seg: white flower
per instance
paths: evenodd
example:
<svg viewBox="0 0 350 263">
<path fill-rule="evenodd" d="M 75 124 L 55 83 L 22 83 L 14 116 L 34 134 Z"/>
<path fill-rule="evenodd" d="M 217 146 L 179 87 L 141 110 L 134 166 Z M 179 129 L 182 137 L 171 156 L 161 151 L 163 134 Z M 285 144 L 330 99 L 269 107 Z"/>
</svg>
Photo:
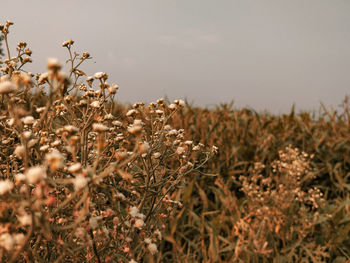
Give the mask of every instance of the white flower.
<svg viewBox="0 0 350 263">
<path fill-rule="evenodd" d="M 14 234 L 13 237 L 16 244 L 17 245 L 22 246 L 24 244 L 25 240 L 25 235 L 22 233 L 17 233 L 19 234 Z"/>
<path fill-rule="evenodd" d="M 99 79 L 104 78 L 107 74 L 103 72 L 98 72 L 94 74 L 95 79 Z"/>
<path fill-rule="evenodd" d="M 35 112 L 40 113 L 44 112 L 45 108 L 46 107 L 40 107 L 35 110 L 37 111 Z"/>
<path fill-rule="evenodd" d="M 27 139 L 27 140 L 31 137 L 32 133 L 31 131 L 27 131 L 23 132 L 22 136 L 23 134 L 23 138 Z"/>
<path fill-rule="evenodd" d="M 186 145 L 192 145 L 194 143 L 192 142 L 194 141 L 188 140 L 184 142 Z"/>
<path fill-rule="evenodd" d="M 100 123 L 94 123 L 93 126 L 93 130 L 96 132 L 104 132 L 110 129 L 106 126 Z"/>
<path fill-rule="evenodd" d="M 22 158 L 24 156 L 25 148 L 23 145 L 20 145 L 16 147 L 14 153 L 18 158 Z"/>
<path fill-rule="evenodd" d="M 158 252 L 156 244 L 152 243 L 148 244 L 148 249 L 152 255 L 153 255 Z"/>
<path fill-rule="evenodd" d="M 118 121 L 114 121 L 111 123 L 115 126 L 120 127 L 122 126 L 122 122 Z"/>
<path fill-rule="evenodd" d="M 30 184 L 34 184 L 47 177 L 45 169 L 41 166 L 35 166 L 30 168 L 29 168 L 25 174 L 26 176 L 27 182 Z"/>
<path fill-rule="evenodd" d="M 96 108 L 100 108 L 100 106 L 101 106 L 99 101 L 93 101 L 90 105 L 91 107 Z"/>
<path fill-rule="evenodd" d="M 40 151 L 45 152 L 49 149 L 49 145 L 45 145 L 40 147 Z"/>
<path fill-rule="evenodd" d="M 81 170 L 82 167 L 80 163 L 76 163 L 72 165 L 68 168 L 68 170 L 69 172 L 74 173 L 75 173 Z"/>
<path fill-rule="evenodd" d="M 146 244 L 150 244 L 151 243 L 151 239 L 149 238 L 145 238 L 144 241 Z"/>
<path fill-rule="evenodd" d="M 45 155 L 45 158 L 46 160 L 49 164 L 50 168 L 54 171 L 55 171 L 60 168 L 62 168 L 64 164 L 63 161 L 63 155 L 57 150 L 55 149 L 51 152 Z"/>
<path fill-rule="evenodd" d="M 40 83 L 38 84 L 43 84 L 48 78 L 49 77 L 49 73 L 47 72 L 43 73 L 42 73 L 39 78 L 38 82 Z"/>
<path fill-rule="evenodd" d="M 175 110 L 177 106 L 175 104 L 171 104 L 167 107 L 171 110 Z"/>
<path fill-rule="evenodd" d="M 199 151 L 200 149 L 201 148 L 197 145 L 193 147 L 192 150 L 195 151 Z"/>
<path fill-rule="evenodd" d="M 9 252 L 12 251 L 13 248 L 15 244 L 15 241 L 13 237 L 8 233 L 4 233 L 0 235 L 0 246 L 4 248 Z"/>
<path fill-rule="evenodd" d="M 29 141 L 27 145 L 28 148 L 30 148 L 34 146 L 38 141 L 38 139 L 33 139 L 29 140 Z"/>
<path fill-rule="evenodd" d="M 140 229 L 144 226 L 144 222 L 143 219 L 137 219 L 134 224 L 135 227 L 139 229 Z"/>
<path fill-rule="evenodd" d="M 50 146 L 54 147 L 58 146 L 62 143 L 61 142 L 60 140 L 56 140 L 50 144 L 52 145 Z"/>
<path fill-rule="evenodd" d="M 51 70 L 57 70 L 61 68 L 62 66 L 58 59 L 56 58 L 48 58 L 47 63 L 47 68 Z"/>
<path fill-rule="evenodd" d="M 25 213 L 25 214 L 18 216 L 20 215 L 17 215 L 18 221 L 19 221 L 21 225 L 25 226 L 33 224 L 32 223 L 32 216 L 29 214 Z"/>
<path fill-rule="evenodd" d="M 10 180 L 6 179 L 7 180 L 0 181 L 0 195 L 2 195 L 12 190 L 14 186 L 12 182 Z"/>
<path fill-rule="evenodd" d="M 25 125 L 29 125 L 33 124 L 35 120 L 34 117 L 30 116 L 27 116 L 21 119 L 22 121 Z"/>
<path fill-rule="evenodd" d="M 12 119 L 7 119 L 6 122 L 8 126 L 12 127 L 15 121 L 14 118 L 10 118 Z"/>
<path fill-rule="evenodd" d="M 183 107 L 184 105 L 185 107 L 185 102 L 183 100 L 179 100 L 179 106 Z"/>
<path fill-rule="evenodd" d="M 141 154 L 148 152 L 148 151 L 150 148 L 150 146 L 148 142 L 145 142 L 139 145 L 139 150 Z"/>
<path fill-rule="evenodd" d="M 158 228 L 157 230 L 156 228 L 155 233 L 160 241 L 161 239 L 162 241 L 162 234 Z"/>
<path fill-rule="evenodd" d="M 115 94 L 116 92 L 119 88 L 120 87 L 116 84 L 112 84 L 111 86 L 107 86 L 109 87 L 107 88 L 110 94 Z"/>
<path fill-rule="evenodd" d="M 16 91 L 17 87 L 16 86 L 13 82 L 9 81 L 2 81 L 4 82 L 0 82 L 0 94 L 6 94 Z"/>
<path fill-rule="evenodd" d="M 137 113 L 138 112 L 134 109 L 130 109 L 132 110 L 129 110 L 126 114 L 127 118 L 128 117 L 132 115 Z"/>
<path fill-rule="evenodd" d="M 142 126 L 140 125 L 133 125 L 129 127 L 127 128 L 129 129 L 127 129 L 130 134 L 135 134 L 141 131 L 142 130 Z"/>
<path fill-rule="evenodd" d="M 185 153 L 185 151 L 184 147 L 178 147 L 176 151 L 177 154 L 180 155 Z"/>
<path fill-rule="evenodd" d="M 156 112 L 158 115 L 162 115 L 164 112 L 161 110 L 156 110 Z"/>
<path fill-rule="evenodd" d="M 132 217 L 136 217 L 139 213 L 139 209 L 135 206 L 134 206 L 130 208 L 129 213 Z"/>
<path fill-rule="evenodd" d="M 109 113 L 110 114 L 106 114 L 104 117 L 105 120 L 111 120 L 115 117 L 113 115 Z"/>
<path fill-rule="evenodd" d="M 75 190 L 78 191 L 86 187 L 88 183 L 87 179 L 85 179 L 87 178 L 81 175 L 78 175 L 74 180 L 74 182 L 73 182 Z"/>
<path fill-rule="evenodd" d="M 153 154 L 153 156 L 156 160 L 157 159 L 161 157 L 161 153 L 157 152 Z"/>
<path fill-rule="evenodd" d="M 79 130 L 78 128 L 72 125 L 66 125 L 65 127 L 64 125 L 64 130 L 66 130 L 66 131 L 71 133 L 76 132 L 80 131 Z"/>
<path fill-rule="evenodd" d="M 170 136 L 179 134 L 177 133 L 179 132 L 175 129 L 173 129 L 169 131 L 168 134 Z"/>
<path fill-rule="evenodd" d="M 24 174 L 20 173 L 14 175 L 16 182 L 22 182 L 26 180 L 26 176 Z"/>
</svg>

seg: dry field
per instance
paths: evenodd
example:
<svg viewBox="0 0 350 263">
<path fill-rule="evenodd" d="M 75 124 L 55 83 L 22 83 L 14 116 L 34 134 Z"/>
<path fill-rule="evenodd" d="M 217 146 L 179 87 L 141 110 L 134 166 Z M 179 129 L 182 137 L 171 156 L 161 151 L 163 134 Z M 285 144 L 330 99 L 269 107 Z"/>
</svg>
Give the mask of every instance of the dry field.
<svg viewBox="0 0 350 263">
<path fill-rule="evenodd" d="M 140 102 L 130 106 L 115 104 L 118 85 L 108 83 L 108 75 L 102 71 L 88 77 L 79 67 L 91 58 L 88 52 L 76 53 L 73 39 L 61 44 L 67 51 L 70 70 L 63 73 L 61 63 L 55 58 L 48 59 L 47 72 L 40 74 L 29 73 L 32 52 L 25 42 L 19 42 L 15 48 L 8 45 L 9 32 L 14 23 L 8 21 L 0 26 L 3 52 L 0 67 L 0 262 L 277 262 L 350 262 L 350 104 L 346 97 L 339 112 L 322 106 L 318 114 L 291 112 L 285 115 L 259 114 L 250 109 L 234 109 L 232 105 L 221 105 L 214 109 L 195 108 L 180 99 L 172 102 L 162 99 L 148 105 Z"/>
</svg>

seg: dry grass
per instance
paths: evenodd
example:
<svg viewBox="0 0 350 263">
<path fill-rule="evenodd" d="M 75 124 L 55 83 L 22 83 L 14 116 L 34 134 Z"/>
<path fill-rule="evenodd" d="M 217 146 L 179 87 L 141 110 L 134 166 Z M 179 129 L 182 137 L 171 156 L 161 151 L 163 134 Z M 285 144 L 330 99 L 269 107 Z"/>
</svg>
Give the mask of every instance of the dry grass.
<svg viewBox="0 0 350 263">
<path fill-rule="evenodd" d="M 344 101 L 342 112 L 328 111 L 323 107 L 317 116 L 307 113 L 280 115 L 258 114 L 249 109 L 236 110 L 230 105 L 223 105 L 211 110 L 191 107 L 180 100 L 169 103 L 162 99 L 147 106 L 138 102 L 130 107 L 115 104 L 114 99 L 119 86 L 107 84 L 108 75 L 100 71 L 89 78 L 79 67 L 91 58 L 87 51 L 81 55 L 73 51 L 74 40 L 65 41 L 62 46 L 68 50 L 70 70 L 67 75 L 61 71 L 61 64 L 55 59 L 48 60 L 48 73 L 33 75 L 22 70 L 30 60 L 31 51 L 24 42 L 18 43 L 15 57 L 11 57 L 7 39 L 12 22 L 8 21 L 1 29 L 8 57 L 2 63 L 0 82 L 0 149 L 0 259 L 4 262 L 275 262 L 350 262 L 350 201 L 349 197 L 350 157 L 350 112 L 348 100 Z"/>
</svg>

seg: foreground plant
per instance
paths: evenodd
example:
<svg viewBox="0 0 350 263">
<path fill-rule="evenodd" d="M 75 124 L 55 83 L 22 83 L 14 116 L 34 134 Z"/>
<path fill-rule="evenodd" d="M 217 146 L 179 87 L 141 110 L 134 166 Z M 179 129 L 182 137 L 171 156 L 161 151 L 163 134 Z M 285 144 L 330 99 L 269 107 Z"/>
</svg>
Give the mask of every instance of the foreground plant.
<svg viewBox="0 0 350 263">
<path fill-rule="evenodd" d="M 108 75 L 102 71 L 82 80 L 87 75 L 78 68 L 91 56 L 86 51 L 81 55 L 71 50 L 75 41 L 69 40 L 61 45 L 68 50 L 70 69 L 68 75 L 61 70 L 62 66 L 57 59 L 48 59 L 48 72 L 36 75 L 23 71 L 23 66 L 30 61 L 31 52 L 23 41 L 17 45 L 17 56 L 11 57 L 7 38 L 12 22 L 0 26 L 9 56 L 2 64 L 0 82 L 1 169 L 0 176 L 0 259 L 6 262 L 31 261 L 88 261 L 94 258 L 99 262 L 133 262 L 142 260 L 147 257 L 151 260 L 158 251 L 157 245 L 162 239 L 162 232 L 168 220 L 182 204 L 179 200 L 169 199 L 184 178 L 203 166 L 216 151 L 216 147 L 209 149 L 186 138 L 183 129 L 174 129 L 167 123 L 184 105 L 182 99 L 168 105 L 161 99 L 147 106 L 138 102 L 126 112 L 119 112 L 119 117 L 112 114 L 115 110 L 114 98 L 119 85 L 107 83 Z"/>
</svg>

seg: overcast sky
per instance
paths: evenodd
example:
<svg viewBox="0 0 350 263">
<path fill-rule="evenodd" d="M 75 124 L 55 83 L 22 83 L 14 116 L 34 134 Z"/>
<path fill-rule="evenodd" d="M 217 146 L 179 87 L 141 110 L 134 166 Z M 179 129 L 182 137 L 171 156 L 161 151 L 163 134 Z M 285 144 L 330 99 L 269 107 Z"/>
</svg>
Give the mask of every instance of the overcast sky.
<svg viewBox="0 0 350 263">
<path fill-rule="evenodd" d="M 69 39 L 75 40 L 74 48 L 78 52 L 89 51 L 93 58 L 81 68 L 89 75 L 102 70 L 110 75 L 109 83 L 117 82 L 120 87 L 118 99 L 120 102 L 153 101 L 160 97 L 167 96 L 171 99 L 186 98 L 198 106 L 209 106 L 234 101 L 236 107 L 251 106 L 259 111 L 266 110 L 277 113 L 289 111 L 294 102 L 299 110 L 318 109 L 321 101 L 328 105 L 338 106 L 350 89 L 350 0 L 149 0 L 78 0 L 43 1 L 35 0 L 0 0 L 0 23 L 5 23 L 7 18 L 15 23 L 9 36 L 13 51 L 18 41 L 26 41 L 33 52 L 34 63 L 24 69 L 34 72 L 44 72 L 47 58 L 56 57 L 64 62 L 68 55 L 65 49 L 61 47 L 62 42 Z"/>
</svg>

